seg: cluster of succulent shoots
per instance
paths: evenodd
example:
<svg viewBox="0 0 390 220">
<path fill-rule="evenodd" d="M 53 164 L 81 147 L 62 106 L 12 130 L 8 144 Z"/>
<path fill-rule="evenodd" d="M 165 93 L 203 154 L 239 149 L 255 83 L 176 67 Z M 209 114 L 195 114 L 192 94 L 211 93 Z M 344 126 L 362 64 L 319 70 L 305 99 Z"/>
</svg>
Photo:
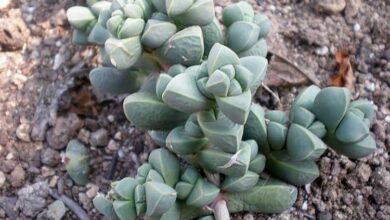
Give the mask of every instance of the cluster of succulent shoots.
<svg viewBox="0 0 390 220">
<path fill-rule="evenodd" d="M 140 216 L 144 216 L 147 219 L 160 219 L 164 220 L 187 219 L 214 219 L 212 209 L 208 206 L 216 206 L 219 204 L 211 204 L 221 197 L 223 190 L 223 201 L 227 203 L 230 212 L 252 211 L 273 212 L 279 212 L 289 207 L 294 203 L 297 193 L 296 188 L 279 181 L 261 178 L 256 174 L 248 174 L 247 177 L 236 178 L 224 181 L 222 188 L 202 177 L 199 173 L 197 169 L 190 165 L 181 165 L 180 161 L 174 154 L 163 148 L 152 151 L 149 157 L 148 162 L 139 167 L 135 178 L 127 177 L 119 181 L 112 183 L 112 189 L 106 196 L 100 195 L 94 198 L 93 202 L 96 208 L 107 217 L 123 219 L 135 219 Z M 245 183 L 249 180 L 250 184 Z"/>
<path fill-rule="evenodd" d="M 252 102 L 253 97 L 265 77 L 267 66 L 267 47 L 265 39 L 271 27 L 271 22 L 263 15 L 255 15 L 253 8 L 247 2 L 239 2 L 228 6 L 223 10 L 222 21 L 225 26 L 224 32 L 214 12 L 213 0 L 115 0 L 111 2 L 90 0 L 87 7 L 76 6 L 69 9 L 67 13 L 70 24 L 75 28 L 73 38 L 75 43 L 90 43 L 99 46 L 104 66 L 91 71 L 89 75 L 92 85 L 98 90 L 115 94 L 130 93 L 123 103 L 125 115 L 136 127 L 147 130 L 154 142 L 161 147 L 150 154 L 148 162 L 140 167 L 135 178 L 128 177 L 112 184 L 112 189 L 106 196 L 100 195 L 94 199 L 94 205 L 103 215 L 124 220 L 135 219 L 140 216 L 146 219 L 229 219 L 229 213 L 246 211 L 265 213 L 278 213 L 291 207 L 297 198 L 297 186 L 308 184 L 320 176 L 316 161 L 324 152 L 327 145 L 339 153 L 355 159 L 366 156 L 376 148 L 375 141 L 368 131 L 374 117 L 373 105 L 367 101 L 352 101 L 348 89 L 332 87 L 321 89 L 313 85 L 302 91 L 293 103 L 289 115 L 281 111 L 264 111 L 261 106 Z M 76 150 L 69 146 L 68 160 L 73 161 L 67 168 L 72 178 L 77 178 L 80 185 L 87 181 L 79 175 L 87 173 L 85 159 L 86 149 Z M 76 169 L 78 163 L 83 169 L 83 173 Z"/>
</svg>

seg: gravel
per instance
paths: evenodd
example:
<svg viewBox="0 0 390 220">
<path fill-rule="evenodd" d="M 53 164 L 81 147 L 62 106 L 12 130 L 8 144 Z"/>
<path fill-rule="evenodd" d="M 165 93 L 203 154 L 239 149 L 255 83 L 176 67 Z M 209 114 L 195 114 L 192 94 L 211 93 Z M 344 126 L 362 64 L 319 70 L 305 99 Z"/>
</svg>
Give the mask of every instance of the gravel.
<svg viewBox="0 0 390 220">
<path fill-rule="evenodd" d="M 66 208 L 64 204 L 61 200 L 56 200 L 48 206 L 48 209 L 46 215 L 49 220 L 61 220 L 65 214 L 66 212 Z"/>
<path fill-rule="evenodd" d="M 45 182 L 37 182 L 36 184 L 30 185 L 25 186 L 25 187 L 18 191 L 18 199 L 16 205 L 21 211 L 23 214 L 29 217 L 34 217 L 38 214 L 46 207 L 47 203 L 46 198 L 49 194 L 49 187 L 47 183 Z"/>
</svg>

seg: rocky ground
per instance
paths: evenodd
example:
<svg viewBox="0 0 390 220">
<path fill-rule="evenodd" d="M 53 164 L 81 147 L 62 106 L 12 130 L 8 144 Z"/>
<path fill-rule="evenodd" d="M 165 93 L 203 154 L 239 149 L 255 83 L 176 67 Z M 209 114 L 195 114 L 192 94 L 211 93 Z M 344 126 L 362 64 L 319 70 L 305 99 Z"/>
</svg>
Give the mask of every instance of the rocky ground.
<svg viewBox="0 0 390 220">
<path fill-rule="evenodd" d="M 106 192 L 112 180 L 135 174 L 135 170 L 146 158 L 151 149 L 155 147 L 148 136 L 142 131 L 134 128 L 123 116 L 121 102 L 124 97 L 113 97 L 98 93 L 92 89 L 86 77 L 89 70 L 98 64 L 95 48 L 75 46 L 70 41 L 71 32 L 66 20 L 65 10 L 70 6 L 83 3 L 76 0 L 55 1 L 51 0 L 19 0 L 13 1 L 1 0 L 0 13 L 0 219 L 77 219 L 74 210 L 80 214 L 83 209 L 91 219 L 101 219 L 90 202 L 98 191 Z M 312 184 L 299 189 L 299 197 L 293 208 L 279 215 L 266 215 L 244 214 L 236 215 L 234 219 L 384 219 L 390 219 L 390 162 L 388 152 L 390 148 L 390 25 L 390 1 L 364 0 L 247 0 L 259 11 L 269 15 L 273 23 L 273 30 L 268 39 L 270 64 L 267 83 L 274 95 L 264 89 L 258 92 L 255 100 L 267 108 L 286 110 L 299 90 L 312 83 L 327 87 L 331 75 L 337 72 L 335 53 L 341 49 L 347 50 L 350 56 L 354 75 L 354 97 L 366 98 L 374 102 L 376 110 L 376 120 L 371 130 L 375 135 L 378 147 L 374 154 L 361 160 L 353 160 L 334 154 L 330 149 L 318 162 L 321 168 L 321 176 Z M 68 141 L 77 138 L 89 148 L 91 168 L 90 183 L 84 187 L 76 186 L 66 173 L 60 158 Z M 215 0 L 218 12 L 223 6 L 232 2 L 227 0 Z"/>
</svg>

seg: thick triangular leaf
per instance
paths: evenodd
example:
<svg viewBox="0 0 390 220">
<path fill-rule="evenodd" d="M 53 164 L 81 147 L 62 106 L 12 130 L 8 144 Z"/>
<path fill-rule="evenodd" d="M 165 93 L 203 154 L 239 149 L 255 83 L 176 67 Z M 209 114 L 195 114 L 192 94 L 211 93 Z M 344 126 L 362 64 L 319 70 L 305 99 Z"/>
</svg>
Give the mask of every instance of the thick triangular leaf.
<svg viewBox="0 0 390 220">
<path fill-rule="evenodd" d="M 119 31 L 118 32 L 118 37 L 123 39 L 124 38 L 129 38 L 138 36 L 143 32 L 145 24 L 145 22 L 143 19 L 139 18 L 127 18 L 121 26 Z"/>
<path fill-rule="evenodd" d="M 348 89 L 339 87 L 329 87 L 321 90 L 318 94 L 315 99 L 313 106 L 313 111 L 318 119 L 320 121 L 325 124 L 328 130 L 332 132 L 336 129 L 339 124 L 344 116 L 346 112 L 350 102 L 351 95 Z"/>
<path fill-rule="evenodd" d="M 238 21 L 252 21 L 254 16 L 254 13 L 253 9 L 251 5 L 244 1 L 240 1 L 240 2 L 226 6 L 224 9 L 223 14 L 223 21 L 225 25 L 227 27 L 234 23 Z"/>
<path fill-rule="evenodd" d="M 250 108 L 250 112 L 246 123 L 244 129 L 244 139 L 254 139 L 259 145 L 260 150 L 264 153 L 266 148 L 268 147 L 267 135 L 267 131 L 264 114 L 265 115 L 264 111 L 260 105 L 253 103 Z"/>
<path fill-rule="evenodd" d="M 211 50 L 209 54 L 207 65 L 208 72 L 210 75 L 216 70 L 223 66 L 231 64 L 233 65 L 237 65 L 241 62 L 240 61 L 237 55 L 229 48 L 221 44 L 217 43 L 211 48 Z"/>
<path fill-rule="evenodd" d="M 120 220 L 133 220 L 137 217 L 133 201 L 120 201 L 118 200 L 113 202 L 113 206 L 116 214 Z"/>
<path fill-rule="evenodd" d="M 165 0 L 165 5 L 167 13 L 170 17 L 173 17 L 179 15 L 183 13 L 188 9 L 190 8 L 190 7 L 194 2 L 194 0 Z"/>
<path fill-rule="evenodd" d="M 162 21 L 153 19 L 151 19 L 147 21 L 147 22 L 141 39 L 142 43 L 151 48 L 157 48 L 161 47 L 164 43 L 176 33 L 177 29 L 176 25 L 172 23 L 166 21 Z"/>
<path fill-rule="evenodd" d="M 224 41 L 224 36 L 219 22 L 217 18 L 215 17 L 211 23 L 207 25 L 203 26 L 201 26 L 202 31 L 204 40 L 205 52 L 204 51 L 205 56 L 208 56 L 209 53 L 214 44 L 219 43 L 221 43 L 221 45 Z"/>
<path fill-rule="evenodd" d="M 230 193 L 226 194 L 228 210 L 232 213 L 240 212 L 244 211 L 260 213 L 280 213 L 291 207 L 297 199 L 297 190 L 294 186 L 285 184 L 285 183 L 276 180 L 270 179 L 264 180 L 260 179 L 256 186 L 244 192 Z"/>
<path fill-rule="evenodd" d="M 67 17 L 70 24 L 75 28 L 80 30 L 84 30 L 88 25 L 96 19 L 94 15 L 90 9 L 86 7 L 78 6 L 73 6 L 67 10 Z"/>
<path fill-rule="evenodd" d="M 338 140 L 344 143 L 355 143 L 360 141 L 367 137 L 369 134 L 369 129 L 362 119 L 350 111 L 348 111 L 345 115 L 341 122 L 336 130 L 335 135 Z"/>
<path fill-rule="evenodd" d="M 196 138 L 203 138 L 204 136 L 204 135 L 198 123 L 197 118 L 197 113 L 196 115 L 195 113 L 191 115 L 187 121 L 184 127 L 184 131 L 186 135 Z"/>
<path fill-rule="evenodd" d="M 287 141 L 286 146 L 288 153 L 293 161 L 311 160 L 319 158 L 323 154 L 326 149 L 326 145 L 315 135 L 311 132 L 305 128 L 297 124 L 292 124 L 288 130 Z"/>
<path fill-rule="evenodd" d="M 235 68 L 235 78 L 240 84 L 243 91 L 245 91 L 250 87 L 252 83 L 251 80 L 253 79 L 253 75 L 249 70 L 244 67 L 240 65 L 236 65 Z"/>
<path fill-rule="evenodd" d="M 321 90 L 318 86 L 313 85 L 311 86 L 310 86 L 301 91 L 298 96 L 294 99 L 290 113 L 290 120 L 293 121 L 294 121 L 294 115 L 297 108 L 302 107 L 312 112 L 313 108 L 314 101 L 317 95 Z"/>
<path fill-rule="evenodd" d="M 182 30 L 178 32 L 174 35 L 167 41 L 164 44 L 158 51 L 158 53 L 163 60 L 172 65 L 175 64 L 181 64 L 189 66 L 191 65 L 195 65 L 200 63 L 204 53 L 204 44 L 202 31 L 199 26 L 192 26 Z"/>
<path fill-rule="evenodd" d="M 111 201 L 107 199 L 102 195 L 100 195 L 98 194 L 93 200 L 94 207 L 102 214 L 107 217 L 110 218 L 115 218 L 115 215 L 112 201 Z"/>
<path fill-rule="evenodd" d="M 250 155 L 251 151 L 250 147 L 248 145 L 241 147 L 238 152 L 234 154 L 230 154 L 226 153 L 216 150 L 209 149 L 201 151 L 198 155 L 199 163 L 206 169 L 213 172 L 218 172 L 230 176 L 241 176 L 245 174 L 248 170 L 249 165 L 250 161 Z"/>
<path fill-rule="evenodd" d="M 251 189 L 258 182 L 259 176 L 258 174 L 257 174 L 253 172 L 249 171 L 243 176 L 239 177 L 235 177 L 227 176 L 224 180 L 221 185 L 222 189 L 228 192 L 242 192 Z"/>
<path fill-rule="evenodd" d="M 90 73 L 89 76 L 91 83 L 98 91 L 111 93 L 113 94 L 117 94 L 130 93 L 134 92 L 138 90 L 142 81 L 144 77 L 138 72 L 134 71 L 120 71 L 115 68 L 109 67 L 102 67 L 93 69 Z"/>
<path fill-rule="evenodd" d="M 315 119 L 315 115 L 311 112 L 305 108 L 301 107 L 297 107 L 293 113 L 294 115 L 292 116 L 293 120 L 292 123 L 295 123 L 307 128 L 307 127 L 311 125 Z"/>
<path fill-rule="evenodd" d="M 156 85 L 156 94 L 158 98 L 162 99 L 162 95 L 166 88 L 168 84 L 172 79 L 172 77 L 170 75 L 162 73 L 162 74 L 159 75 Z"/>
<path fill-rule="evenodd" d="M 103 27 L 98 23 L 96 23 L 91 31 L 88 36 L 88 41 L 92 43 L 100 45 L 104 45 L 105 41 L 112 36 L 111 35 L 104 27 Z"/>
<path fill-rule="evenodd" d="M 72 43 L 80 45 L 85 45 L 89 44 L 88 37 L 86 33 L 82 31 L 75 29 L 74 29 L 72 33 Z"/>
<path fill-rule="evenodd" d="M 146 211 L 146 200 L 145 189 L 144 185 L 139 185 L 135 188 L 134 197 L 135 205 L 137 216 L 139 216 L 145 213 Z"/>
<path fill-rule="evenodd" d="M 263 57 L 257 56 L 248 56 L 250 57 L 246 57 L 240 58 L 240 65 L 241 65 L 248 69 L 253 75 L 253 79 L 251 80 L 251 84 L 250 89 L 252 94 L 255 94 L 257 89 L 262 83 L 265 76 L 268 64 L 268 60 Z"/>
<path fill-rule="evenodd" d="M 221 112 L 225 114 L 229 119 L 236 123 L 241 124 L 245 124 L 246 120 L 247 120 L 250 108 L 252 96 L 251 97 L 251 93 L 249 90 L 237 96 L 223 97 L 217 97 L 216 100 L 219 108 Z"/>
<path fill-rule="evenodd" d="M 143 15 L 143 10 L 140 5 L 136 4 L 127 4 L 123 7 L 123 11 L 125 15 L 129 18 L 143 18 L 144 14 Z"/>
<path fill-rule="evenodd" d="M 360 110 L 364 113 L 366 119 L 367 118 L 370 122 L 370 123 L 372 122 L 375 116 L 375 113 L 373 104 L 367 100 L 358 100 L 351 102 L 350 107 L 351 108 L 356 108 Z"/>
<path fill-rule="evenodd" d="M 104 10 L 109 10 L 111 5 L 111 2 L 107 1 L 99 1 L 95 3 L 91 5 L 90 4 L 90 9 L 91 9 L 95 16 L 99 16 L 100 12 Z"/>
<path fill-rule="evenodd" d="M 314 123 L 308 127 L 309 132 L 310 131 L 318 137 L 322 139 L 325 135 L 326 135 L 327 131 L 324 124 L 319 121 L 314 121 L 316 122 L 312 122 Z"/>
<path fill-rule="evenodd" d="M 227 44 L 231 49 L 237 53 L 239 53 L 249 49 L 255 45 L 258 39 L 259 34 L 260 32 L 260 28 L 255 24 L 251 22 L 243 21 L 239 21 L 234 23 L 228 28 L 227 37 Z"/>
<path fill-rule="evenodd" d="M 275 122 L 283 125 L 287 125 L 288 121 L 289 122 L 288 118 L 285 113 L 285 112 L 277 110 L 273 110 L 265 113 L 265 118 L 273 122 Z"/>
<path fill-rule="evenodd" d="M 198 113 L 198 119 L 199 125 L 205 135 L 209 140 L 213 144 L 226 152 L 234 153 L 238 150 L 243 134 L 243 126 L 235 123 L 228 119 L 225 115 L 221 114 L 218 117 L 218 119 L 216 119 L 213 111 L 208 111 L 206 112 L 202 112 Z"/>
<path fill-rule="evenodd" d="M 266 167 L 269 172 L 276 177 L 295 185 L 300 186 L 305 185 L 315 180 L 319 175 L 319 171 L 318 167 L 314 161 L 291 161 L 290 157 L 286 151 L 274 151 L 267 159 Z"/>
<path fill-rule="evenodd" d="M 266 17 L 268 16 L 262 15 L 255 15 L 254 18 L 253 22 L 258 25 L 260 29 L 259 38 L 264 38 L 268 35 L 271 30 L 272 26 L 272 22 Z"/>
<path fill-rule="evenodd" d="M 197 207 L 202 207 L 207 205 L 211 203 L 218 195 L 220 191 L 218 187 L 211 183 L 206 181 L 202 178 L 199 178 L 195 184 L 194 188 L 189 196 L 186 201 L 186 204 L 189 205 Z"/>
<path fill-rule="evenodd" d="M 169 107 L 159 100 L 155 95 L 148 93 L 134 93 L 126 98 L 123 105 L 124 111 L 126 116 L 128 120 L 135 124 L 137 127 L 150 130 L 168 130 L 173 128 L 184 123 L 188 116 L 187 114 L 179 112 Z"/>
<path fill-rule="evenodd" d="M 179 111 L 184 112 L 190 113 L 205 110 L 211 107 L 211 102 L 200 92 L 198 88 L 195 80 L 195 76 L 191 74 L 184 73 L 178 75 L 171 80 L 167 86 L 164 92 L 162 97 L 165 103 L 169 106 Z"/>
<path fill-rule="evenodd" d="M 146 178 L 149 172 L 153 169 L 152 167 L 149 163 L 145 163 L 141 165 L 137 170 L 137 174 L 135 178 L 140 184 L 144 184 L 146 180 Z"/>
<path fill-rule="evenodd" d="M 115 191 L 119 196 L 125 200 L 132 201 L 134 201 L 134 191 L 137 185 L 139 184 L 138 181 L 133 178 L 129 177 L 126 177 L 118 182 L 115 187 Z"/>
<path fill-rule="evenodd" d="M 178 182 L 180 173 L 180 165 L 178 159 L 171 153 L 167 150 L 162 148 L 152 151 L 149 157 L 149 162 L 155 170 L 157 170 L 163 177 L 167 185 L 172 187 Z"/>
<path fill-rule="evenodd" d="M 109 38 L 105 43 L 105 49 L 107 52 L 110 58 L 113 65 L 119 69 L 126 69 L 130 67 L 135 64 L 141 55 L 142 53 L 142 46 L 140 40 L 141 39 L 137 36 L 131 38 L 121 39 L 121 40 L 113 38 Z"/>
<path fill-rule="evenodd" d="M 143 18 L 145 19 L 149 19 L 152 13 L 152 7 L 151 3 L 152 4 L 150 0 L 135 0 L 134 3 L 138 5 L 142 8 L 143 12 Z"/>
<path fill-rule="evenodd" d="M 261 39 L 259 40 L 258 40 L 256 44 L 255 44 L 250 48 L 241 52 L 238 54 L 240 58 L 242 57 L 255 56 L 266 57 L 268 53 L 268 48 L 267 43 L 265 39 Z M 261 28 L 260 31 L 261 33 Z"/>
<path fill-rule="evenodd" d="M 272 121 L 271 122 L 267 124 L 268 142 L 270 147 L 274 150 L 278 150 L 282 149 L 285 145 L 287 134 L 287 127 L 279 123 Z"/>
<path fill-rule="evenodd" d="M 187 26 L 191 26 L 196 25 L 203 26 L 208 24 L 212 22 L 215 16 L 214 5 L 214 4 L 213 0 L 196 0 L 191 6 L 190 8 L 183 13 L 178 16 L 177 17 L 178 21 L 184 25 Z"/>
<path fill-rule="evenodd" d="M 206 84 L 206 90 L 216 96 L 220 96 L 224 97 L 227 96 L 230 85 L 230 80 L 228 76 L 223 72 L 219 70 L 216 70 L 209 78 Z"/>
<path fill-rule="evenodd" d="M 333 149 L 337 152 L 350 158 L 356 159 L 368 156 L 370 154 L 374 151 L 375 151 L 376 147 L 375 139 L 370 135 L 369 135 L 364 139 L 361 141 L 356 143 L 350 144 L 343 143 L 337 140 L 335 136 L 331 134 L 328 134 L 324 139 L 327 144 Z"/>
<path fill-rule="evenodd" d="M 251 160 L 249 167 L 249 170 L 258 174 L 260 174 L 264 170 L 266 163 L 266 158 L 265 156 L 261 154 L 257 154 L 255 158 Z"/>
<path fill-rule="evenodd" d="M 146 215 L 149 216 L 160 216 L 164 214 L 166 212 L 172 207 L 176 200 L 176 192 L 174 189 L 167 185 L 162 183 L 156 182 L 147 182 L 145 184 L 146 202 L 147 206 Z"/>
<path fill-rule="evenodd" d="M 197 138 L 191 137 L 185 134 L 184 127 L 177 127 L 170 132 L 166 140 L 166 145 L 169 149 L 177 154 L 182 155 L 184 155 L 196 153 L 208 145 L 209 142 L 208 142 L 207 138 Z"/>
</svg>

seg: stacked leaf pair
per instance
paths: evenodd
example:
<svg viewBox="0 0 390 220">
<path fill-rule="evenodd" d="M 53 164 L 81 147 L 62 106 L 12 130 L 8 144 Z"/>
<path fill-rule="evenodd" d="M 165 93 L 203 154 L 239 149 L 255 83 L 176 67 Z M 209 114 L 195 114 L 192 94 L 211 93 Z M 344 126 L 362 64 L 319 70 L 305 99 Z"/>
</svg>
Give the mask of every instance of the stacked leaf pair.
<svg viewBox="0 0 390 220">
<path fill-rule="evenodd" d="M 254 56 L 239 58 L 232 50 L 225 46 L 217 43 L 211 48 L 209 59 L 201 64 L 182 69 L 179 73 L 172 77 L 171 75 L 161 74 L 157 82 L 157 96 L 163 100 L 169 107 L 182 112 L 193 113 L 210 110 L 216 108 L 229 118 L 233 122 L 240 124 L 244 124 L 248 117 L 252 96 L 263 80 L 266 72 L 267 62 L 265 58 L 258 56 Z"/>
<path fill-rule="evenodd" d="M 310 183 L 319 176 L 319 171 L 315 161 L 323 154 L 326 149 L 326 144 L 340 153 L 352 158 L 358 158 L 366 156 L 372 152 L 376 147 L 375 141 L 369 134 L 369 127 L 374 115 L 373 106 L 367 101 L 360 100 L 350 103 L 350 94 L 348 90 L 344 88 L 329 87 L 322 90 L 315 86 L 310 86 L 299 94 L 293 104 L 288 118 L 283 111 L 270 111 L 265 114 L 260 106 L 253 105 L 245 128 L 244 137 L 256 140 L 261 147 L 262 151 L 267 157 L 267 170 L 273 175 L 279 178 L 295 185 L 304 185 Z"/>
<path fill-rule="evenodd" d="M 223 22 L 227 29 L 227 46 L 237 53 L 240 57 L 251 56 L 261 56 L 265 57 L 267 54 L 267 46 L 266 42 L 264 38 L 267 36 L 271 29 L 271 23 L 266 16 L 258 14 L 256 16 L 251 5 L 246 2 L 242 1 L 235 4 L 230 5 L 225 8 L 223 14 Z"/>
</svg>

